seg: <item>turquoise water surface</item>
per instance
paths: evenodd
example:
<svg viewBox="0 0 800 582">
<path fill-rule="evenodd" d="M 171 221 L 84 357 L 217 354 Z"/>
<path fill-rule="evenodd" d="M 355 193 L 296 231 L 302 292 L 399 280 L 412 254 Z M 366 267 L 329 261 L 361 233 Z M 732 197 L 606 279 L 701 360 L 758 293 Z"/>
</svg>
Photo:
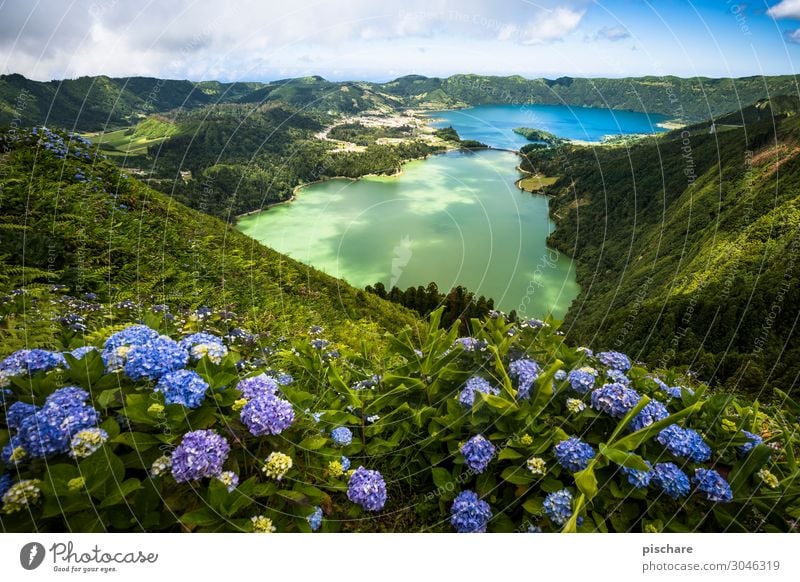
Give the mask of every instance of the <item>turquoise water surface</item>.
<svg viewBox="0 0 800 582">
<path fill-rule="evenodd" d="M 495 305 L 508 312 L 515 309 L 521 317 L 563 317 L 579 290 L 571 259 L 546 246 L 546 238 L 554 226 L 549 219 L 547 197 L 522 192 L 513 185 L 519 177 L 517 155 L 505 151 L 488 150 L 471 153 L 453 152 L 406 164 L 400 177 L 366 177 L 356 181 L 339 178 L 303 187 L 295 201 L 242 218 L 237 228 L 268 246 L 361 288 L 382 281 L 387 288 L 425 285 L 434 280 L 443 292 L 458 284 L 495 300 Z M 499 148 L 517 149 L 527 141 L 510 131 L 517 126 L 537 126 L 561 137 L 596 140 L 608 134 L 653 132 L 659 119 L 636 113 L 581 108 L 500 105 L 434 113 L 439 125 L 453 125 L 463 139 L 475 139 Z"/>
</svg>

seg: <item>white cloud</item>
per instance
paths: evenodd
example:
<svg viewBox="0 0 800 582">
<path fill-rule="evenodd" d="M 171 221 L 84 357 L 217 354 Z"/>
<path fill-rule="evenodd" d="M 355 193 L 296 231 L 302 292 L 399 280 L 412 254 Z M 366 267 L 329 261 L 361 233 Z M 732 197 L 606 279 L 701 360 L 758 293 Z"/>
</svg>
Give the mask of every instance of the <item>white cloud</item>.
<svg viewBox="0 0 800 582">
<path fill-rule="evenodd" d="M 786 41 L 795 44 L 800 44 L 800 29 L 796 29 L 794 30 L 786 30 L 784 34 Z"/>
<path fill-rule="evenodd" d="M 800 19 L 800 0 L 782 0 L 768 9 L 767 14 L 777 19 Z"/>
</svg>

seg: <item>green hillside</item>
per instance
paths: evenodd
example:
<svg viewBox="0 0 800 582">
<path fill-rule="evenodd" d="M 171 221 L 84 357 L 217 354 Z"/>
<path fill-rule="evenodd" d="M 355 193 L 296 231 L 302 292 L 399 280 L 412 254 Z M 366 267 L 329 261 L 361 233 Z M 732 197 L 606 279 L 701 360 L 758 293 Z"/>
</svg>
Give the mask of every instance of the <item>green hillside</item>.
<svg viewBox="0 0 800 582">
<path fill-rule="evenodd" d="M 800 220 L 800 121 L 791 110 L 759 122 L 752 107 L 728 117 L 755 121 L 745 126 L 715 133 L 688 129 L 674 132 L 662 138 L 641 140 L 629 147 L 597 148 L 566 146 L 558 149 L 530 151 L 531 166 L 546 174 L 563 177 L 548 192 L 555 194 L 550 209 L 559 226 L 549 239 L 559 249 L 576 257 L 581 292 L 568 314 L 563 328 L 569 339 L 603 347 L 627 346 L 630 354 L 656 366 L 682 365 L 699 373 L 701 377 L 753 392 L 775 386 L 793 389 L 799 371 L 800 342 L 795 328 L 800 311 L 800 274 L 796 266 Z"/>
<path fill-rule="evenodd" d="M 369 320 L 382 329 L 413 322 L 411 313 L 270 250 L 211 216 L 189 209 L 120 172 L 111 162 L 92 156 L 93 147 L 59 133 L 41 130 L 2 135 L 0 139 L 2 208 L 0 223 L 1 272 L 0 284 L 6 291 L 23 284 L 45 286 L 64 284 L 77 291 L 95 293 L 105 303 L 128 301 L 174 304 L 187 309 L 208 306 L 229 309 L 246 318 L 250 313 L 258 329 L 283 331 L 323 319 L 335 334 L 346 334 L 351 321 Z M 14 342 L 3 341 L 3 353 L 16 349 Z M 49 321 L 40 321 L 39 326 L 48 329 Z"/>
</svg>

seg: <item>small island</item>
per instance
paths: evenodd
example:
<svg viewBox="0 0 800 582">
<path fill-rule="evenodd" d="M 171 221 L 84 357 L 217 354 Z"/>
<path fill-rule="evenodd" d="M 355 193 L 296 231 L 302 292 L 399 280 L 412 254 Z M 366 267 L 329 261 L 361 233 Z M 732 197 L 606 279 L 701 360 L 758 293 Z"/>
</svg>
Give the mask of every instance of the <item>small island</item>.
<svg viewBox="0 0 800 582">
<path fill-rule="evenodd" d="M 533 128 L 523 127 L 513 128 L 513 132 L 524 137 L 529 141 L 543 143 L 552 146 L 558 145 L 567 141 L 547 131 Z"/>
</svg>

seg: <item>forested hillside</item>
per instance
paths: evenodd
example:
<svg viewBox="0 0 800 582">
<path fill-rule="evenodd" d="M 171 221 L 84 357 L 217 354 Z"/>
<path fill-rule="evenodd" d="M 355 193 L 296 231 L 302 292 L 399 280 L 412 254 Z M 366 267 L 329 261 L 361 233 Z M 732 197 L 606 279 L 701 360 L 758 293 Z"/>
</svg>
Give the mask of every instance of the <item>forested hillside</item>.
<svg viewBox="0 0 800 582">
<path fill-rule="evenodd" d="M 570 146 L 530 152 L 530 165 L 548 175 L 563 176 L 552 188 L 551 212 L 559 226 L 549 239 L 554 246 L 576 257 L 581 294 L 573 304 L 563 328 L 570 339 L 602 347 L 626 346 L 632 356 L 657 366 L 684 365 L 707 380 L 720 381 L 752 392 L 774 386 L 792 389 L 800 371 L 800 343 L 795 329 L 800 311 L 800 273 L 797 266 L 800 232 L 800 120 L 790 111 L 759 121 L 751 108 L 729 118 L 755 119 L 754 123 L 718 132 L 679 130 L 663 138 L 642 140 L 630 147 L 594 148 Z"/>
</svg>

